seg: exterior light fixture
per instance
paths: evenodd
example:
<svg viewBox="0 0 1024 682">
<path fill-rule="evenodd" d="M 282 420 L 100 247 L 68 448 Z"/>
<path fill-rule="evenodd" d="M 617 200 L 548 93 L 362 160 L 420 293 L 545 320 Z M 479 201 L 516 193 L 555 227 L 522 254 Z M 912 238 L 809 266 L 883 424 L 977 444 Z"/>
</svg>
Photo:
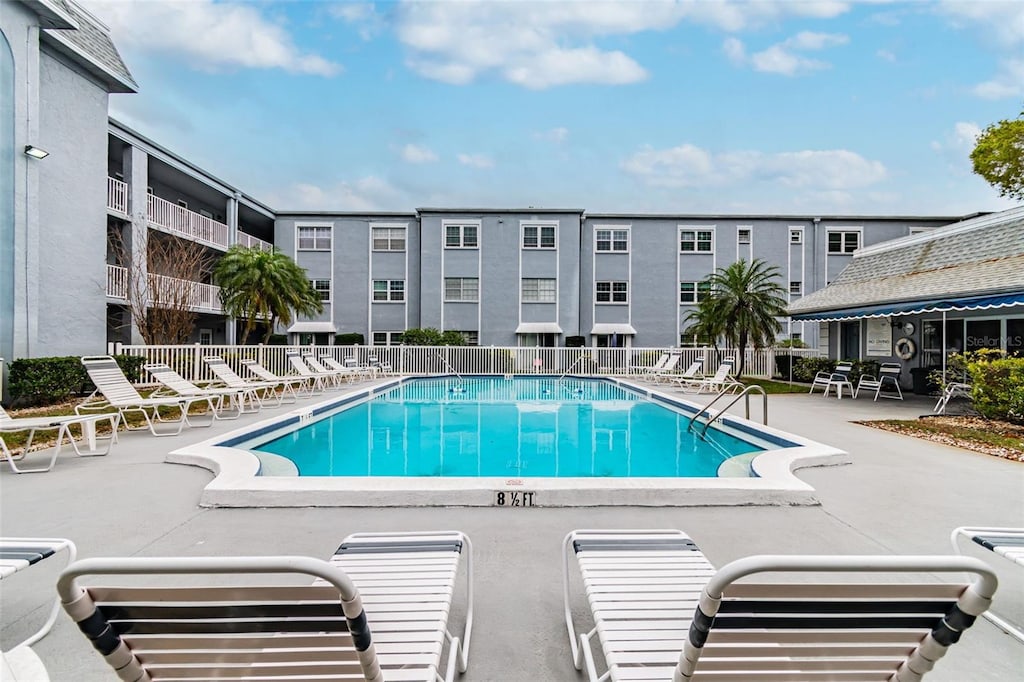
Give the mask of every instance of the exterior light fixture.
<svg viewBox="0 0 1024 682">
<path fill-rule="evenodd" d="M 42 159 L 48 156 L 49 152 L 40 148 L 36 147 L 32 145 L 26 145 L 24 149 L 24 153 L 29 156 L 36 159 Z"/>
</svg>

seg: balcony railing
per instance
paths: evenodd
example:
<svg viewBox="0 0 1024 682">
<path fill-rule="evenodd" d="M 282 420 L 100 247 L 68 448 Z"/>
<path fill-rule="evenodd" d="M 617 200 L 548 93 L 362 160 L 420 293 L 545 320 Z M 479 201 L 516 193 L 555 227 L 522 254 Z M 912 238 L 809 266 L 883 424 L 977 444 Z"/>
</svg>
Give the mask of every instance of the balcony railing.
<svg viewBox="0 0 1024 682">
<path fill-rule="evenodd" d="M 147 198 L 147 212 L 149 222 L 185 237 L 224 248 L 228 247 L 228 226 L 222 223 L 153 195 L 149 194 Z"/>
<path fill-rule="evenodd" d="M 248 248 L 258 248 L 263 251 L 272 252 L 275 245 L 250 235 L 239 230 L 237 234 L 237 239 L 239 244 Z"/>
<path fill-rule="evenodd" d="M 129 215 L 128 184 L 113 177 L 107 177 L 107 208 L 125 215 Z"/>
<path fill-rule="evenodd" d="M 220 288 L 214 285 L 168 277 L 160 275 L 149 274 L 150 304 L 155 300 L 164 302 L 170 306 L 177 306 L 181 303 L 186 303 L 192 310 L 222 314 L 223 310 L 219 295 Z M 129 290 L 129 270 L 123 266 L 107 265 L 107 296 L 127 301 Z"/>
</svg>

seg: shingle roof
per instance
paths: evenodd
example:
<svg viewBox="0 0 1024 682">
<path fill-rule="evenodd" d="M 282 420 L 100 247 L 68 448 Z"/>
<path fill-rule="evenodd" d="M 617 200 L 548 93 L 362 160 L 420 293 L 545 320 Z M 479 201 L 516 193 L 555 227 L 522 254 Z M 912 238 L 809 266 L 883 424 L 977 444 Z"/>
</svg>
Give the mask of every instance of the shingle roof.
<svg viewBox="0 0 1024 682">
<path fill-rule="evenodd" d="M 1024 207 L 939 228 L 926 234 L 899 239 L 869 247 L 855 253 L 851 262 L 832 283 L 792 304 L 789 309 L 790 314 L 802 314 L 845 309 L 883 303 L 925 301 L 941 298 L 1024 291 Z"/>
<path fill-rule="evenodd" d="M 110 92 L 136 92 L 138 87 L 112 40 L 107 27 L 78 5 L 67 0 L 51 0 L 72 17 L 78 25 L 78 29 L 55 29 L 47 28 L 42 31 L 43 40 L 52 47 L 73 59 L 106 84 Z"/>
</svg>

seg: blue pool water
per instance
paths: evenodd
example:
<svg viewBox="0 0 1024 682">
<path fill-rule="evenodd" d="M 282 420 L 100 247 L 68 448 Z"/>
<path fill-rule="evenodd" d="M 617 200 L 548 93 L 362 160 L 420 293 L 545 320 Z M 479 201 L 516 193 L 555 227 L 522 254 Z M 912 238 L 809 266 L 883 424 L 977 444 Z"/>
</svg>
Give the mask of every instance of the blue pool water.
<svg viewBox="0 0 1024 682">
<path fill-rule="evenodd" d="M 710 428 L 706 441 L 686 430 L 690 417 L 603 380 L 485 377 L 460 380 L 446 378 L 409 380 L 391 391 L 251 448 L 292 459 L 302 476 L 553 477 L 716 477 L 721 463 L 734 455 L 763 450 L 755 445 Z"/>
</svg>

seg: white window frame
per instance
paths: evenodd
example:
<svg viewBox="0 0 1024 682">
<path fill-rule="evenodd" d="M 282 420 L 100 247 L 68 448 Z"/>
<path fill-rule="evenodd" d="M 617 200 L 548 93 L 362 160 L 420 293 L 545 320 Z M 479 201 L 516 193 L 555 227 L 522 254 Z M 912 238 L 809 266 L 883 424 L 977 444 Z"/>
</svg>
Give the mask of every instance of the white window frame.
<svg viewBox="0 0 1024 682">
<path fill-rule="evenodd" d="M 704 300 L 710 295 L 711 291 L 710 283 L 705 280 L 703 281 L 681 281 L 679 289 L 679 305 L 697 305 Z M 691 300 L 684 300 L 684 285 L 692 285 L 692 291 L 686 292 L 688 294 L 692 294 Z"/>
<path fill-rule="evenodd" d="M 405 252 L 407 249 L 408 230 L 406 225 L 372 224 L 370 225 L 371 233 L 371 250 L 377 252 Z M 397 231 L 401 233 L 401 248 L 394 248 L 395 241 L 399 241 L 399 237 L 394 236 Z M 385 248 L 377 248 L 377 242 L 379 239 L 387 244 Z M 378 231 L 383 231 L 386 236 L 379 238 L 376 236 Z"/>
<path fill-rule="evenodd" d="M 713 255 L 715 252 L 715 228 L 704 226 L 679 226 L 677 237 L 678 253 L 685 255 Z M 691 232 L 694 236 L 686 241 L 693 243 L 693 250 L 684 250 L 683 245 L 683 235 Z M 700 243 L 710 243 L 710 250 L 699 250 Z M 700 239 L 700 233 L 710 233 L 710 239 Z"/>
<path fill-rule="evenodd" d="M 521 302 L 526 303 L 553 303 L 557 302 L 557 278 L 521 278 Z M 550 282 L 550 288 L 545 284 Z"/>
<path fill-rule="evenodd" d="M 826 251 L 828 255 L 849 256 L 856 250 L 863 247 L 863 231 L 860 229 L 826 229 Z M 831 237 L 834 233 L 842 235 L 840 239 L 840 251 L 834 251 L 831 248 Z M 847 238 L 851 235 L 856 235 L 856 246 L 853 250 L 848 250 Z"/>
<path fill-rule="evenodd" d="M 467 346 L 479 346 L 479 330 L 456 330 L 463 338 Z"/>
<path fill-rule="evenodd" d="M 596 254 L 615 253 L 629 253 L 631 245 L 631 231 L 629 227 L 617 226 L 595 226 L 594 231 L 594 250 Z M 608 243 L 608 249 L 600 249 L 601 243 Z M 624 241 L 624 248 L 616 248 L 616 244 Z M 616 233 L 621 233 L 620 236 L 624 236 L 624 239 L 616 239 Z M 602 239 L 602 233 L 607 233 L 607 237 Z"/>
<path fill-rule="evenodd" d="M 796 296 L 803 296 L 803 290 L 802 281 L 789 281 L 789 294 Z"/>
<path fill-rule="evenodd" d="M 212 345 L 214 336 L 212 329 L 203 328 L 198 331 L 199 344 L 203 345 Z"/>
<path fill-rule="evenodd" d="M 405 280 L 376 279 L 372 281 L 371 288 L 371 299 L 373 303 L 404 303 L 406 299 L 405 293 Z M 377 282 L 386 283 L 385 298 L 381 299 L 377 298 Z M 401 285 L 396 288 L 396 284 Z M 395 296 L 400 293 L 400 297 Z"/>
<path fill-rule="evenodd" d="M 629 285 L 628 281 L 622 280 L 601 280 L 595 282 L 595 305 L 629 305 Z M 607 285 L 608 291 L 604 292 L 601 291 L 602 285 Z M 607 294 L 607 300 L 600 300 L 603 293 Z M 616 295 L 621 295 L 623 300 L 616 300 Z M 621 291 L 615 291 L 618 287 Z"/>
<path fill-rule="evenodd" d="M 480 242 L 481 225 L 480 221 L 443 221 L 442 226 L 442 242 L 445 249 L 478 249 Z M 448 232 L 450 228 L 458 228 L 459 243 L 451 246 L 448 242 Z M 466 228 L 472 228 L 474 235 L 474 243 L 467 245 L 466 232 Z"/>
<path fill-rule="evenodd" d="M 737 228 L 737 245 L 752 245 L 752 226 L 743 226 Z"/>
<path fill-rule="evenodd" d="M 374 331 L 371 337 L 372 345 L 377 346 L 394 346 L 401 345 L 400 337 L 405 332 L 391 331 Z M 382 343 L 378 341 L 378 335 L 383 335 L 384 338 Z"/>
<path fill-rule="evenodd" d="M 189 205 L 187 201 L 183 199 L 178 199 L 176 203 L 180 207 L 184 209 L 188 210 Z"/>
<path fill-rule="evenodd" d="M 521 238 L 520 242 L 523 249 L 538 250 L 553 250 L 557 249 L 558 237 L 558 224 L 550 222 L 521 222 Z M 550 246 L 544 246 L 544 231 L 549 228 L 552 234 L 551 238 L 552 242 Z M 536 230 L 535 236 L 536 244 L 527 244 L 527 230 Z"/>
<path fill-rule="evenodd" d="M 333 225 L 327 224 L 297 224 L 295 237 L 296 251 L 317 251 L 324 252 L 331 251 L 333 246 Z M 302 247 L 302 241 L 312 239 L 312 246 Z M 303 230 L 312 230 L 312 236 L 306 236 L 303 235 Z M 322 243 L 325 238 L 322 233 L 326 230 L 326 246 Z"/>
<path fill-rule="evenodd" d="M 443 295 L 444 302 L 470 302 L 474 303 L 479 302 L 479 277 L 445 277 L 443 284 L 444 288 Z M 452 298 L 449 294 L 449 285 L 458 281 L 458 298 Z M 466 285 L 469 281 L 475 283 L 475 291 L 472 298 L 467 298 L 467 289 Z M 471 293 L 473 288 L 470 288 Z"/>
<path fill-rule="evenodd" d="M 330 303 L 332 299 L 332 280 L 328 278 L 314 278 L 309 280 L 311 287 L 321 295 L 321 302 L 326 303 Z M 326 282 L 326 289 L 321 288 L 319 285 L 323 285 Z M 324 293 L 328 294 L 326 298 L 322 297 Z"/>
<path fill-rule="evenodd" d="M 791 227 L 789 230 L 789 244 L 802 244 L 804 231 L 802 228 L 795 228 Z"/>
</svg>

